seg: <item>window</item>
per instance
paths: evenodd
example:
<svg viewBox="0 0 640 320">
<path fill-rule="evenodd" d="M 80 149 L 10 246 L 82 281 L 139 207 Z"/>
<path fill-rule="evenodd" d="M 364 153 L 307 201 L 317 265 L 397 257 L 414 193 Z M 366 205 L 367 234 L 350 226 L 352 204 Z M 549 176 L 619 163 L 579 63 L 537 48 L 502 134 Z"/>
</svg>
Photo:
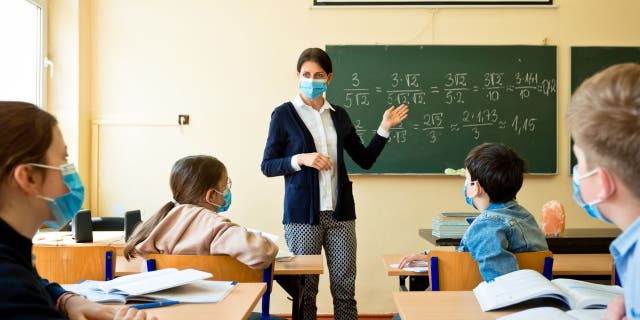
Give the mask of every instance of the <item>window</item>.
<svg viewBox="0 0 640 320">
<path fill-rule="evenodd" d="M 46 98 L 46 83 L 43 74 L 45 70 L 46 34 L 46 0 L 1 0 L 0 5 L 0 100 L 15 100 L 29 102 L 44 108 Z"/>
</svg>

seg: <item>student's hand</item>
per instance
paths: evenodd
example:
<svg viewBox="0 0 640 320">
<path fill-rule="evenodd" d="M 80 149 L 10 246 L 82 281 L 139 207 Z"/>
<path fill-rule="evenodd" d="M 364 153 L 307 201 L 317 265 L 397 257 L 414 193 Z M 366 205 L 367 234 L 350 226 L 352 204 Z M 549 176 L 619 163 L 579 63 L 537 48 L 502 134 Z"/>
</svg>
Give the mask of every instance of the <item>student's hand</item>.
<svg viewBox="0 0 640 320">
<path fill-rule="evenodd" d="M 146 313 L 135 308 L 129 308 L 125 306 L 125 307 L 120 308 L 113 319 L 116 320 L 147 320 L 147 319 Z M 149 320 L 157 320 L 157 317 L 154 316 L 148 319 Z"/>
<path fill-rule="evenodd" d="M 330 157 L 321 154 L 316 152 L 317 153 L 303 153 L 298 155 L 298 165 L 303 165 L 308 167 L 312 167 L 318 170 L 329 170 L 332 168 L 333 164 Z"/>
<path fill-rule="evenodd" d="M 421 261 L 428 262 L 427 260 L 427 256 L 421 253 L 417 253 L 419 254 L 412 254 L 404 256 L 399 263 L 398 268 L 401 269 L 407 266 L 410 266 L 412 261 Z"/>
<path fill-rule="evenodd" d="M 381 124 L 381 127 L 389 133 L 390 129 L 400 123 L 407 118 L 408 114 L 409 108 L 405 103 L 397 107 L 392 106 L 384 112 L 383 117 Z"/>
<path fill-rule="evenodd" d="M 139 320 L 146 320 L 146 313 L 140 312 L 136 309 L 132 308 L 123 307 L 117 310 L 112 307 L 93 302 L 79 296 L 73 296 L 67 300 L 65 306 L 67 315 L 70 320 L 110 320 L 114 319 Z M 156 316 L 149 319 L 150 320 L 157 320 Z"/>
<path fill-rule="evenodd" d="M 607 307 L 604 319 L 607 320 L 625 320 L 626 318 L 625 313 L 624 296 L 616 296 L 612 300 Z"/>
</svg>

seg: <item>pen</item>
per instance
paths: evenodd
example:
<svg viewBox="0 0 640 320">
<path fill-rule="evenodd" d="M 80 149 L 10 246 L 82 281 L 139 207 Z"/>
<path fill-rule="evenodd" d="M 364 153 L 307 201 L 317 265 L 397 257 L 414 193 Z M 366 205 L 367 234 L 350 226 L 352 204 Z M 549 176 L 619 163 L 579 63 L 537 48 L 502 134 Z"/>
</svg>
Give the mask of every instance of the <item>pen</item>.
<svg viewBox="0 0 640 320">
<path fill-rule="evenodd" d="M 166 301 L 162 301 L 147 303 L 139 304 L 130 306 L 130 308 L 143 309 L 155 308 L 160 307 L 168 306 L 177 304 L 180 302 L 178 301 L 172 300 L 168 300 Z"/>
</svg>

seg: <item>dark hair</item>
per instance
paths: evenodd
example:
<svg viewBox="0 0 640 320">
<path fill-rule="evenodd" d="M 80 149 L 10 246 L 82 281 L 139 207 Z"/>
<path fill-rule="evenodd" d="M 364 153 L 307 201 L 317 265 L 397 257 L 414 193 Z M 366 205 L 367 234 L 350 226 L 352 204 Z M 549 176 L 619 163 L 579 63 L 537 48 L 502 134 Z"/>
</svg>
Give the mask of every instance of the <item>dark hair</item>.
<svg viewBox="0 0 640 320">
<path fill-rule="evenodd" d="M 323 50 L 319 48 L 306 48 L 300 55 L 297 64 L 297 71 L 300 72 L 302 66 L 305 62 L 310 61 L 317 63 L 327 74 L 332 73 L 332 63 L 330 58 L 328 54 Z"/>
<path fill-rule="evenodd" d="M 24 102 L 6 101 L 0 101 L 0 182 L 2 182 L 9 176 L 18 165 L 28 163 L 44 163 L 47 151 L 52 143 L 53 135 L 53 127 L 58 124 L 54 116 L 32 104 Z"/>
<path fill-rule="evenodd" d="M 514 200 L 523 183 L 523 175 L 527 170 L 526 162 L 513 150 L 509 147 L 503 144 L 493 143 L 484 143 L 473 148 L 468 154 L 465 160 L 465 167 L 468 171 L 472 181 L 478 181 L 493 203 L 500 203 Z"/>
<path fill-rule="evenodd" d="M 188 156 L 180 159 L 173 165 L 170 178 L 170 185 L 174 200 L 181 204 L 197 204 L 201 203 L 203 195 L 210 189 L 215 188 L 220 182 L 226 170 L 224 164 L 215 157 L 204 155 L 197 155 L 193 156 Z M 128 260 L 136 256 L 135 246 L 146 239 L 154 229 L 176 205 L 170 200 L 156 213 L 150 218 L 137 226 L 127 242 L 124 251 L 124 256 Z"/>
</svg>

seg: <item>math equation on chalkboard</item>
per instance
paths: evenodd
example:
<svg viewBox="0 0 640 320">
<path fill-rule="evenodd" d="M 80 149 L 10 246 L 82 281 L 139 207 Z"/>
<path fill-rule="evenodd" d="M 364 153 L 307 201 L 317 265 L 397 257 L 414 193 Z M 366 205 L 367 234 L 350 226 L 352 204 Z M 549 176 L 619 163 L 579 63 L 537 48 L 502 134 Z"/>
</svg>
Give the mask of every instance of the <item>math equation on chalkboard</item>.
<svg viewBox="0 0 640 320">
<path fill-rule="evenodd" d="M 403 123 L 391 129 L 387 148 L 372 170 L 376 173 L 441 173 L 445 167 L 459 167 L 467 152 L 474 146 L 483 142 L 500 142 L 510 145 L 527 160 L 531 173 L 556 173 L 557 150 L 557 85 L 555 47 L 531 46 L 327 46 L 334 65 L 334 78 L 329 87 L 327 98 L 330 103 L 344 107 L 350 115 L 357 134 L 365 145 L 375 136 L 385 110 L 391 106 L 406 104 L 410 106 L 410 115 Z M 367 173 L 352 163 L 347 163 L 351 173 Z"/>
<path fill-rule="evenodd" d="M 413 121 L 409 127 L 402 124 L 392 129 L 390 141 L 397 143 L 407 143 L 407 129 L 419 132 L 415 137 L 429 143 L 439 143 L 439 137 L 455 134 L 466 134 L 474 140 L 480 139 L 481 133 L 483 127 L 511 130 L 518 135 L 533 133 L 536 129 L 537 118 L 516 114 L 508 118 L 503 118 L 497 108 L 491 108 L 491 105 L 500 101 L 501 96 L 514 95 L 523 101 L 531 99 L 533 95 L 555 96 L 557 89 L 556 78 L 545 79 L 535 72 L 519 72 L 512 75 L 496 72 L 487 72 L 482 75 L 482 83 L 476 84 L 468 83 L 469 73 L 447 73 L 442 76 L 442 83 L 422 88 L 420 73 L 405 74 L 393 73 L 388 76 L 387 87 L 360 88 L 359 73 L 355 72 L 351 75 L 352 88 L 344 88 L 342 105 L 347 108 L 371 108 L 371 101 L 385 100 L 386 105 L 395 105 L 408 104 L 419 112 L 421 105 L 457 106 L 458 112 L 451 115 L 444 112 L 431 112 L 422 114 L 420 121 Z M 364 144 L 378 128 L 365 128 L 360 119 L 353 119 L 356 130 Z M 473 108 L 478 98 L 485 108 Z M 372 99 L 371 95 L 380 95 Z M 469 109 L 464 107 L 470 105 Z"/>
</svg>

